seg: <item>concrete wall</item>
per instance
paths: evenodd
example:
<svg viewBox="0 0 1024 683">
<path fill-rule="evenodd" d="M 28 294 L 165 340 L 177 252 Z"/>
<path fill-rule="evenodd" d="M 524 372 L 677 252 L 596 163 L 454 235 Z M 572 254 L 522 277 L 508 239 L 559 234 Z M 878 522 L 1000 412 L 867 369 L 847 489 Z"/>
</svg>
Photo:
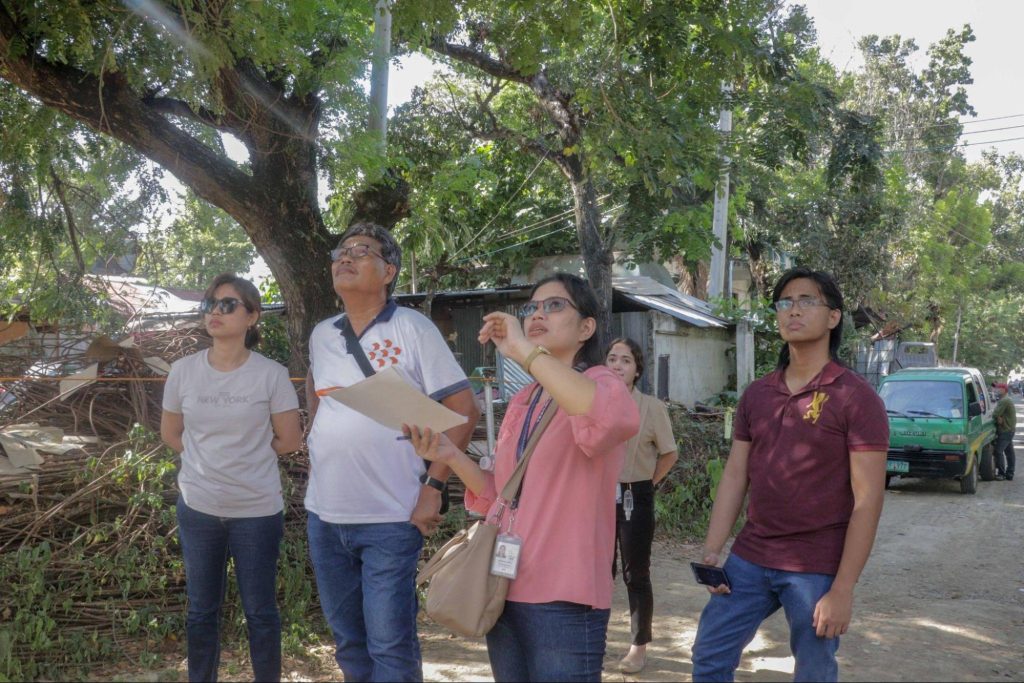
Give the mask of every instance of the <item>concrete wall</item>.
<svg viewBox="0 0 1024 683">
<path fill-rule="evenodd" d="M 734 389 L 732 382 L 735 374 L 734 333 L 731 328 L 699 328 L 687 325 L 665 314 L 651 313 L 654 332 L 654 360 L 648 364 L 655 370 L 652 376 L 654 386 L 658 386 L 658 357 L 669 354 L 669 398 L 692 408 L 695 403 L 704 400 L 721 391 Z"/>
</svg>

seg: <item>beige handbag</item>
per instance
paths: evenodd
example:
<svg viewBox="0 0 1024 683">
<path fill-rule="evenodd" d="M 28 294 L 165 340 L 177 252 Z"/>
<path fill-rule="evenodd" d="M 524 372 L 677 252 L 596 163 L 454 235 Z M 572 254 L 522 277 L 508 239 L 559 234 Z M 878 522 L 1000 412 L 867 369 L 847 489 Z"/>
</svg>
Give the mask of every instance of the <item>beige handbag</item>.
<svg viewBox="0 0 1024 683">
<path fill-rule="evenodd" d="M 557 403 L 551 401 L 525 447 L 523 455 L 501 493 L 499 511 L 496 518 L 477 522 L 470 527 L 459 532 L 435 553 L 419 573 L 416 580 L 417 586 L 429 581 L 425 609 L 429 617 L 460 635 L 479 638 L 489 632 L 502 613 L 508 589 L 509 579 L 490 574 L 492 556 L 506 502 L 514 500 L 519 494 L 526 467 L 540 437 L 557 410 Z"/>
</svg>

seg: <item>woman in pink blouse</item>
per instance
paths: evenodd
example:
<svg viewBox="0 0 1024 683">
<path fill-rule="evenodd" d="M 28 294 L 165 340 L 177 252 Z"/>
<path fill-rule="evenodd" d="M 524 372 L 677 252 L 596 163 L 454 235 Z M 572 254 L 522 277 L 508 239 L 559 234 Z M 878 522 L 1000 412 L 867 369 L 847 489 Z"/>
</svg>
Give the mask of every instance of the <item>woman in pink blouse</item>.
<svg viewBox="0 0 1024 683">
<path fill-rule="evenodd" d="M 600 681 L 613 587 L 612 570 L 615 531 L 615 489 L 624 460 L 626 441 L 639 431 L 639 412 L 622 380 L 603 365 L 604 358 L 596 330 L 597 299 L 589 284 L 574 275 L 558 274 L 539 282 L 521 312 L 523 324 L 511 315 L 495 312 L 486 316 L 479 337 L 481 343 L 492 342 L 501 353 L 517 362 L 537 380 L 515 395 L 510 402 L 497 440 L 494 474 L 486 472 L 442 435 L 414 426 L 407 428 L 417 452 L 425 459 L 447 463 L 466 484 L 466 507 L 492 517 L 499 507 L 498 493 L 510 477 L 528 438 L 550 401 L 556 404 L 557 412 L 538 442 L 527 470 L 511 529 L 506 511 L 501 532 L 519 539 L 519 559 L 502 616 L 486 638 L 495 681 Z"/>
</svg>

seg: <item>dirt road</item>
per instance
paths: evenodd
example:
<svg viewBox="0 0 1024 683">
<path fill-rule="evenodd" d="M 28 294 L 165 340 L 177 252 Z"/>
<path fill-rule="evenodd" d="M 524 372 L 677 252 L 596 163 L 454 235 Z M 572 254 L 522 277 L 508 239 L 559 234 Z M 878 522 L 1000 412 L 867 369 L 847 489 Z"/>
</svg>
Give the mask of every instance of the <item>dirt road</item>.
<svg viewBox="0 0 1024 683">
<path fill-rule="evenodd" d="M 851 631 L 842 639 L 839 656 L 843 681 L 1024 680 L 1024 473 L 1014 481 L 979 482 L 977 495 L 962 495 L 956 481 L 895 480 L 888 492 L 874 552 L 858 587 Z M 697 547 L 656 543 L 653 572 L 656 593 L 655 636 L 647 669 L 636 678 L 618 673 L 614 665 L 629 647 L 629 624 L 624 589 L 618 584 L 611 621 L 604 680 L 690 681 L 690 652 L 699 615 L 708 595 L 693 583 L 686 562 L 697 559 Z M 451 637 L 428 622 L 421 625 L 425 679 L 492 681 L 483 642 Z M 791 680 L 793 668 L 784 616 L 780 611 L 766 622 L 746 652 L 736 679 L 740 681 Z M 1016 451 L 1024 457 L 1024 427 Z"/>
</svg>

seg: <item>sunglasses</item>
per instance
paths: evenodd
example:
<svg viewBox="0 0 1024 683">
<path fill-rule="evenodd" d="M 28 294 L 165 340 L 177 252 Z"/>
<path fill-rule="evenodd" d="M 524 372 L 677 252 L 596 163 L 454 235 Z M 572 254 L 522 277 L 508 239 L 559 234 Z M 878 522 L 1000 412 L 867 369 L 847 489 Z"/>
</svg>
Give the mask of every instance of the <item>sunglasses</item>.
<svg viewBox="0 0 1024 683">
<path fill-rule="evenodd" d="M 357 244 L 349 247 L 339 247 L 331 250 L 330 255 L 332 262 L 337 261 L 346 256 L 350 256 L 354 260 L 364 258 L 369 255 L 372 254 L 384 260 L 382 255 L 372 250 L 368 245 L 362 244 Z"/>
<path fill-rule="evenodd" d="M 578 310 L 577 306 L 573 304 L 570 300 L 564 297 L 557 296 L 548 298 L 542 301 L 529 301 L 520 308 L 520 317 L 527 318 L 535 314 L 537 310 L 542 308 L 545 315 L 561 312 L 568 307 Z"/>
<path fill-rule="evenodd" d="M 227 297 L 220 299 L 211 298 L 203 298 L 200 304 L 200 310 L 203 314 L 210 315 L 217 311 L 225 315 L 229 315 L 233 313 L 239 305 L 245 306 L 245 303 L 234 297 Z"/>
</svg>

